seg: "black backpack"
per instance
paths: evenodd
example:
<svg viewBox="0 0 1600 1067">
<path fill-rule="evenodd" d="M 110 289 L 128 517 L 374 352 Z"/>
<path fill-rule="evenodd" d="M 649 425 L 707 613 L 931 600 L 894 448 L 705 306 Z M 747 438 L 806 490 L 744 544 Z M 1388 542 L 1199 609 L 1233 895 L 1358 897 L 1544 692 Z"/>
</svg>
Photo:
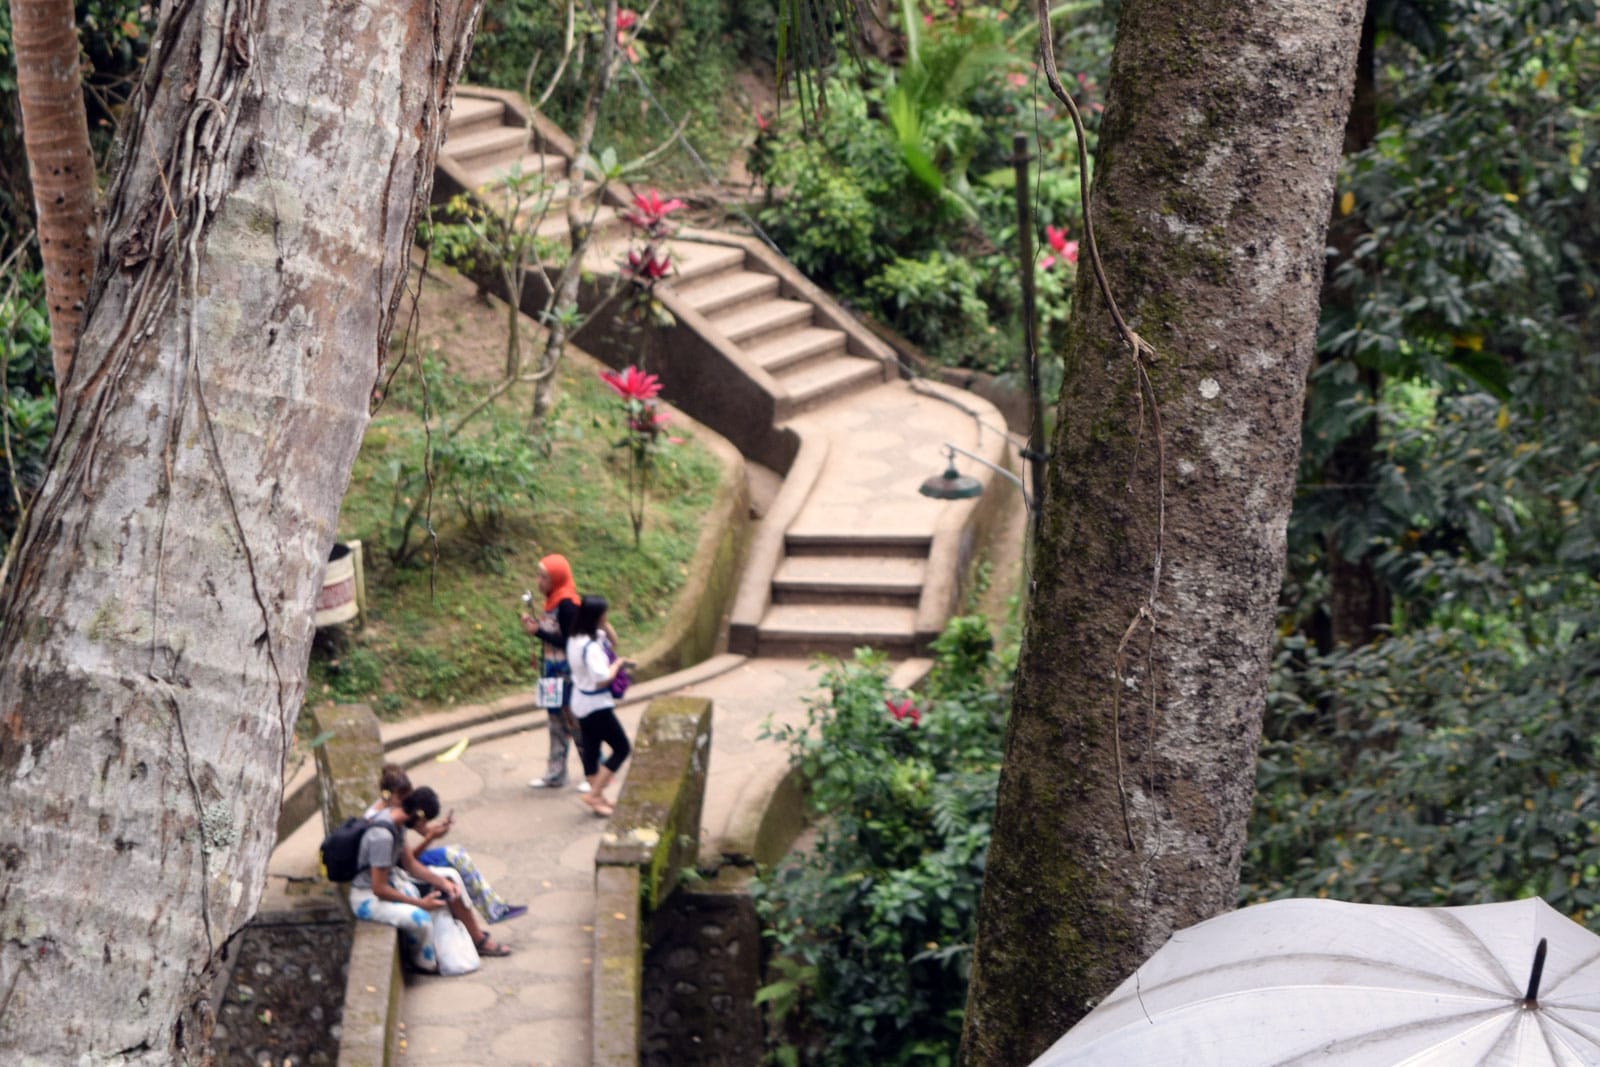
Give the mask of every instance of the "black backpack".
<svg viewBox="0 0 1600 1067">
<path fill-rule="evenodd" d="M 362 816 L 351 816 L 337 826 L 324 839 L 320 847 L 323 868 L 329 881 L 348 884 L 360 870 L 358 862 L 360 843 L 371 822 Z"/>
</svg>

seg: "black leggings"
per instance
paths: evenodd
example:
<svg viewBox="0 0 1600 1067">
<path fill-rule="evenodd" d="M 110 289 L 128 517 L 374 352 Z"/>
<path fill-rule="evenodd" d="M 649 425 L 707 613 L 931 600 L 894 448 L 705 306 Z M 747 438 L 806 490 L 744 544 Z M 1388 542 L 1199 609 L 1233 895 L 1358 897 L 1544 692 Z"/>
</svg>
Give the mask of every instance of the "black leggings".
<svg viewBox="0 0 1600 1067">
<path fill-rule="evenodd" d="M 580 757 L 586 777 L 594 777 L 600 765 L 600 752 L 602 741 L 610 748 L 610 755 L 604 762 L 605 766 L 614 773 L 620 768 L 631 752 L 631 746 L 624 729 L 617 718 L 613 707 L 606 707 L 591 712 L 580 719 L 581 734 Z"/>
</svg>

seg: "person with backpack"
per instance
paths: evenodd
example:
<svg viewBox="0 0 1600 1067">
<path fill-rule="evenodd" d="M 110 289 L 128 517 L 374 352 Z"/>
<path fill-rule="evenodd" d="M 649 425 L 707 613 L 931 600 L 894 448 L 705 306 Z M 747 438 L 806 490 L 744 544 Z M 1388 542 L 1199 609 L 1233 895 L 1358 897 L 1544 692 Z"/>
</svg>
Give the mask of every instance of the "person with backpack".
<svg viewBox="0 0 1600 1067">
<path fill-rule="evenodd" d="M 421 971 L 443 970 L 436 918 L 460 921 L 479 956 L 508 956 L 511 949 L 491 940 L 468 903 L 458 873 L 448 868 L 431 868 L 419 862 L 405 845 L 405 830 L 426 831 L 428 822 L 439 815 L 440 802 L 433 789 L 421 786 L 400 799 L 391 796 L 361 835 L 355 873 L 348 896 L 356 918 L 398 927 L 412 963 Z M 449 969 L 457 973 L 476 968 L 475 957 L 469 967 L 463 963 Z"/>
<path fill-rule="evenodd" d="M 617 658 L 608 641 L 607 601 L 601 596 L 584 596 L 574 617 L 566 652 L 573 679 L 572 709 L 581 726 L 580 756 L 591 791 L 581 799 L 598 818 L 611 815 L 614 810 L 604 795 L 604 790 L 630 754 L 632 746 L 615 714 L 615 697 L 611 686 L 622 671 L 633 666 L 632 661 Z M 600 758 L 602 744 L 611 750 L 603 765 Z"/>
<path fill-rule="evenodd" d="M 467 850 L 457 845 L 438 847 L 433 844 L 445 836 L 453 826 L 453 814 L 446 814 L 442 820 L 430 820 L 419 844 L 413 851 L 418 861 L 428 867 L 448 867 L 455 870 L 473 904 L 490 924 L 518 918 L 529 910 L 525 905 L 511 905 L 501 898 L 483 875 Z M 385 763 L 380 778 L 380 797 L 366 810 L 364 817 L 369 820 L 386 808 L 392 799 L 403 801 L 414 789 L 405 768 L 393 763 Z"/>
</svg>

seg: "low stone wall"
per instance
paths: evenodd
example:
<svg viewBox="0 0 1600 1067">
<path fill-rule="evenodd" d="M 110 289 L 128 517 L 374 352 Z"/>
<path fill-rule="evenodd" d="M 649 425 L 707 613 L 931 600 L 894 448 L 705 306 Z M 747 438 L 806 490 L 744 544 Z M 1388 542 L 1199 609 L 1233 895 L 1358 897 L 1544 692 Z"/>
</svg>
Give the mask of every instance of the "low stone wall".
<svg viewBox="0 0 1600 1067">
<path fill-rule="evenodd" d="M 346 919 L 351 926 L 348 974 L 343 990 L 337 1064 L 341 1067 L 384 1067 L 394 1061 L 399 997 L 401 988 L 397 930 L 391 926 Z M 366 705 L 320 706 L 313 711 L 315 729 L 325 740 L 316 750 L 318 793 L 326 829 L 364 811 L 375 794 L 385 753 L 377 718 Z"/>
<path fill-rule="evenodd" d="M 667 898 L 697 858 L 701 811 L 710 754 L 712 704 L 708 699 L 692 697 L 666 697 L 651 702 L 645 709 L 637 732 L 633 762 L 596 856 L 596 906 L 591 1033 L 593 1067 L 632 1067 L 639 1062 L 641 1028 L 644 918 Z"/>
</svg>

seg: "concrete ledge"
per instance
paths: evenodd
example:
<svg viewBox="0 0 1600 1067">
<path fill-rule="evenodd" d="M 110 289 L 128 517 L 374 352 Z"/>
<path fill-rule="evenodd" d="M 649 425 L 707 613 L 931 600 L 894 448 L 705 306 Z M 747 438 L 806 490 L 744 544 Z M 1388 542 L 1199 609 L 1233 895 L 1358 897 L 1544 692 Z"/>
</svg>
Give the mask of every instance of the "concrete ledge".
<svg viewBox="0 0 1600 1067">
<path fill-rule="evenodd" d="M 390 1020 L 398 1018 L 401 987 L 398 929 L 384 924 L 356 921 L 353 936 L 341 1023 L 338 1067 L 389 1067 L 395 1062 L 397 1033 Z"/>
<path fill-rule="evenodd" d="M 830 447 L 827 438 L 820 434 L 799 435 L 800 447 L 787 473 L 781 489 L 753 535 L 729 623 L 729 650 L 737 654 L 753 656 L 757 650 L 759 626 L 770 604 L 772 578 L 784 555 L 785 535 L 807 499 L 826 461 Z"/>
<path fill-rule="evenodd" d="M 595 913 L 591 1021 L 591 1067 L 636 1067 L 639 1061 L 643 943 L 639 868 L 626 866 L 605 866 L 595 868 Z"/>
<path fill-rule="evenodd" d="M 674 888 L 684 870 L 695 866 L 710 753 L 712 702 L 706 698 L 685 696 L 654 699 L 644 712 L 638 728 L 633 763 L 595 857 L 596 867 L 625 866 L 638 869 L 643 908 L 652 911 Z"/>
</svg>

